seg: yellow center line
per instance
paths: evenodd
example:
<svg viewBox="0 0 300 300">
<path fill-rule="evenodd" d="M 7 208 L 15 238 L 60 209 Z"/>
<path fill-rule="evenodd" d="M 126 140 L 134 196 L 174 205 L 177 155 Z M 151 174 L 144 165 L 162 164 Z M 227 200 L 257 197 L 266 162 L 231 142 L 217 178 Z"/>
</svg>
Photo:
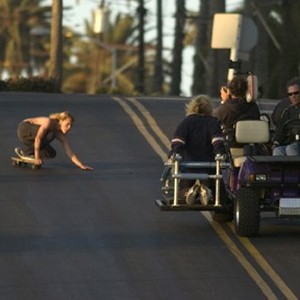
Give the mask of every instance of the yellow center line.
<svg viewBox="0 0 300 300">
<path fill-rule="evenodd" d="M 130 117 L 137 128 L 140 132 L 145 138 L 146 140 L 157 154 L 161 157 L 161 158 L 164 163 L 167 159 L 167 156 L 165 152 L 156 141 L 153 137 L 148 131 L 144 125 L 142 121 L 137 115 L 130 107 L 125 101 L 117 97 L 113 97 L 112 99 L 119 103 L 119 104 Z"/>
<path fill-rule="evenodd" d="M 166 148 L 169 148 L 170 146 L 170 140 L 163 132 L 160 128 L 155 120 L 151 115 L 149 111 L 139 102 L 134 98 L 128 98 L 128 100 L 132 102 L 138 109 L 140 111 L 147 121 L 149 125 L 156 134 Z"/>
<path fill-rule="evenodd" d="M 247 259 L 233 242 L 228 235 L 224 230 L 219 223 L 215 222 L 213 222 L 208 212 L 201 212 L 204 216 L 210 223 L 218 235 L 223 241 L 227 246 L 230 251 L 236 258 L 241 265 L 242 265 L 249 275 L 255 282 L 268 299 L 277 299 L 276 295 L 273 293 L 271 289 L 265 281 L 259 274 Z"/>
<path fill-rule="evenodd" d="M 229 236 L 219 223 L 213 221 L 209 212 L 201 212 L 210 223 L 214 230 L 223 241 L 231 252 L 258 286 L 267 298 L 271 300 L 278 299 L 266 282 L 259 274 L 247 259 L 230 238 Z M 248 238 L 244 238 L 238 237 L 241 243 L 261 268 L 270 278 L 284 295 L 289 299 L 295 300 L 298 299 L 279 276 L 272 268 L 255 247 Z M 113 99 L 120 104 L 120 105 L 130 117 L 138 129 L 148 142 L 153 149 L 161 158 L 164 162 L 167 158 L 167 154 L 165 153 L 145 127 L 142 120 L 137 115 L 126 103 L 125 101 L 114 96 Z M 127 99 L 136 106 L 146 119 L 148 123 L 164 145 L 166 147 L 168 147 L 169 141 L 159 127 L 154 119 L 144 106 L 136 100 L 132 98 Z M 236 236 L 231 223 L 230 228 Z"/>
<path fill-rule="evenodd" d="M 251 255 L 260 266 L 266 273 L 279 289 L 286 297 L 287 299 L 294 300 L 298 299 L 296 295 L 294 294 L 280 277 L 264 258 L 255 247 L 248 238 L 241 237 L 237 236 L 239 240 L 243 245 L 244 247 Z M 234 233 L 234 231 L 233 224 L 227 224 L 233 233 Z"/>
</svg>

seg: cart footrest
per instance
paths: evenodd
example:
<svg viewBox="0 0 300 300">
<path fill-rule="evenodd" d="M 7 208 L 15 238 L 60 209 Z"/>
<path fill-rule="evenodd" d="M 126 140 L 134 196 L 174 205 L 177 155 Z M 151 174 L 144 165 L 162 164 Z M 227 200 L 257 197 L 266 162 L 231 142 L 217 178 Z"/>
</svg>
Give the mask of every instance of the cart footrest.
<svg viewBox="0 0 300 300">
<path fill-rule="evenodd" d="M 156 207 L 157 205 L 161 211 L 213 211 L 220 208 L 219 206 L 216 206 L 212 204 L 207 205 L 195 204 L 188 205 L 188 204 L 181 202 L 177 204 L 179 205 L 174 205 L 171 203 L 169 203 L 164 200 L 158 199 L 159 200 L 155 200 Z"/>
</svg>

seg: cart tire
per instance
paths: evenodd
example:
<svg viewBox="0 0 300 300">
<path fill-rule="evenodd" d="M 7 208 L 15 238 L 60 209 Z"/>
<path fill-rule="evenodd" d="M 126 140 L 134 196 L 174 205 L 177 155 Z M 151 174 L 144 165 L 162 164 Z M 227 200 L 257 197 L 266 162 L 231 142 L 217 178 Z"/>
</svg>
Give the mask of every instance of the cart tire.
<svg viewBox="0 0 300 300">
<path fill-rule="evenodd" d="M 255 190 L 248 188 L 242 188 L 237 191 L 235 200 L 234 219 L 234 225 L 236 233 L 240 236 L 249 237 L 255 236 L 259 233 L 260 219 L 260 206 L 258 194 Z"/>
</svg>

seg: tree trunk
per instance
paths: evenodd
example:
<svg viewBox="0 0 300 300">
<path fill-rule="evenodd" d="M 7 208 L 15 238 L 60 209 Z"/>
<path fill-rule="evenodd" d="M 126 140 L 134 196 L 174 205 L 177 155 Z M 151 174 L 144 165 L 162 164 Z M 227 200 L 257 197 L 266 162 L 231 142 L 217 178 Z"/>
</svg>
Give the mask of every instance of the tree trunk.
<svg viewBox="0 0 300 300">
<path fill-rule="evenodd" d="M 269 7 L 265 5 L 259 6 L 261 1 L 257 0 L 247 0 L 245 3 L 245 8 L 246 16 L 248 16 L 254 20 L 257 27 L 258 33 L 258 38 L 257 43 L 250 53 L 250 59 L 248 71 L 252 72 L 258 77 L 258 81 L 259 85 L 262 89 L 263 95 L 265 98 L 268 94 L 270 77 L 269 72 L 269 37 L 265 27 L 264 28 L 263 21 L 267 24 L 267 20 L 270 9 Z"/>
<path fill-rule="evenodd" d="M 173 53 L 173 59 L 171 67 L 171 78 L 170 95 L 180 95 L 181 91 L 180 87 L 181 83 L 182 60 L 183 44 L 184 35 L 185 15 L 185 0 L 177 0 L 176 4 L 175 27 L 175 35 Z"/>
<path fill-rule="evenodd" d="M 290 38 L 291 40 L 290 31 L 290 11 L 291 3 L 289 3 L 289 0 L 282 0 L 282 27 L 281 40 L 282 54 L 284 55 L 280 55 L 280 68 L 278 74 L 279 79 L 278 84 L 278 94 L 281 95 L 285 95 L 286 93 L 286 84 L 289 79 L 288 77 L 289 75 L 289 70 L 290 48 Z"/>
<path fill-rule="evenodd" d="M 55 91 L 59 93 L 61 88 L 62 74 L 62 55 L 63 51 L 62 36 L 62 20 L 63 0 L 52 0 L 52 11 L 51 34 L 51 39 L 50 60 L 49 77 L 55 80 Z"/>
<path fill-rule="evenodd" d="M 153 77 L 154 85 L 153 83 L 155 93 L 162 93 L 163 81 L 162 52 L 163 46 L 163 42 L 162 25 L 163 27 L 162 20 L 162 0 L 157 0 L 157 34 L 156 55 L 155 64 L 154 75 L 154 79 Z"/>
<path fill-rule="evenodd" d="M 229 61 L 229 54 L 227 50 L 221 50 L 219 49 L 215 50 L 211 48 L 212 24 L 214 13 L 225 13 L 225 4 L 224 0 L 200 0 L 200 10 L 198 24 L 198 31 L 195 44 L 194 69 L 194 78 L 192 89 L 193 94 L 206 93 L 211 96 L 215 96 L 219 95 L 219 86 L 226 84 L 226 79 Z"/>
<path fill-rule="evenodd" d="M 207 56 L 208 70 L 206 80 L 206 91 L 210 96 L 215 97 L 219 96 L 219 90 L 222 85 L 226 84 L 228 71 L 229 59 L 229 51 L 220 49 L 211 49 L 211 38 L 212 34 L 213 18 L 215 13 L 225 13 L 225 0 L 209 0 L 209 14 L 207 14 L 210 21 L 208 24 L 207 32 L 208 36 L 208 49 Z"/>
<path fill-rule="evenodd" d="M 139 0 L 138 15 L 139 13 L 139 36 L 138 57 L 138 68 L 137 77 L 136 90 L 141 93 L 144 93 L 145 87 L 145 60 L 144 56 L 145 52 L 144 37 L 144 17 L 146 13 L 146 10 L 144 6 L 144 0 Z"/>
<path fill-rule="evenodd" d="M 206 84 L 205 86 L 208 64 L 207 66 L 206 60 L 208 37 L 207 33 L 208 29 L 208 21 L 207 17 L 208 13 L 208 0 L 200 0 L 199 2 L 200 6 L 199 11 L 199 17 L 197 21 L 197 34 L 195 42 L 194 68 L 193 77 L 192 94 L 195 95 L 206 92 Z"/>
</svg>

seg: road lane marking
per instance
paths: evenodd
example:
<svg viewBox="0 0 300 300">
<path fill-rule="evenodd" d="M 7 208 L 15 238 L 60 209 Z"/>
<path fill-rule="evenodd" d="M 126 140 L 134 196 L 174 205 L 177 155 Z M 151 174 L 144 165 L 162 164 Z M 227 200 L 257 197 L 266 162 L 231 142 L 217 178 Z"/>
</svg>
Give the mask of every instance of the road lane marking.
<svg viewBox="0 0 300 300">
<path fill-rule="evenodd" d="M 278 299 L 271 289 L 265 281 L 259 274 L 243 254 L 229 236 L 224 230 L 219 223 L 213 221 L 211 217 L 209 212 L 201 212 L 204 216 L 209 222 L 215 231 L 230 251 L 236 258 L 240 264 L 242 266 L 243 266 L 246 271 L 265 295 L 268 299 Z"/>
<path fill-rule="evenodd" d="M 133 103 L 145 118 L 152 129 L 163 144 L 166 148 L 169 148 L 170 146 L 170 140 L 163 132 L 158 125 L 156 121 L 151 115 L 149 111 L 139 102 L 134 98 L 126 98 L 132 103 Z"/>
<path fill-rule="evenodd" d="M 124 110 L 129 116 L 132 120 L 136 127 L 145 138 L 146 140 L 157 154 L 161 157 L 161 158 L 164 163 L 167 159 L 167 156 L 165 152 L 149 132 L 144 125 L 143 122 L 138 116 L 125 101 L 120 98 L 116 97 L 112 97 L 112 99 L 118 103 Z"/>
<path fill-rule="evenodd" d="M 271 300 L 278 299 L 264 279 L 260 275 L 251 264 L 219 223 L 213 221 L 209 212 L 201 212 L 211 225 L 215 231 L 234 256 L 261 290 L 266 297 Z M 241 243 L 251 256 L 257 263 L 268 277 L 272 280 L 284 296 L 285 295 L 288 299 L 296 300 L 297 298 L 280 277 L 272 268 L 255 247 L 248 238 L 242 238 L 237 236 L 234 231 L 232 225 L 227 224 L 230 228 L 235 236 L 239 239 Z M 116 97 L 112 98 L 120 104 L 120 105 L 131 118 L 136 126 L 154 150 L 161 158 L 164 162 L 167 156 L 159 145 L 148 131 L 144 125 L 143 122 L 124 100 Z M 164 134 L 157 124 L 155 120 L 142 104 L 139 105 L 137 99 L 130 98 L 129 101 L 135 105 L 143 115 L 152 129 L 166 148 L 168 148 L 169 142 Z"/>
<path fill-rule="evenodd" d="M 287 299 L 292 300 L 296 300 L 298 299 L 296 295 L 292 292 L 286 284 L 264 258 L 255 247 L 248 238 L 242 237 L 237 236 L 237 237 L 246 250 L 248 251 L 258 264 L 266 273 L 279 289 L 285 296 Z M 233 224 L 227 224 L 233 233 L 235 234 Z"/>
</svg>

